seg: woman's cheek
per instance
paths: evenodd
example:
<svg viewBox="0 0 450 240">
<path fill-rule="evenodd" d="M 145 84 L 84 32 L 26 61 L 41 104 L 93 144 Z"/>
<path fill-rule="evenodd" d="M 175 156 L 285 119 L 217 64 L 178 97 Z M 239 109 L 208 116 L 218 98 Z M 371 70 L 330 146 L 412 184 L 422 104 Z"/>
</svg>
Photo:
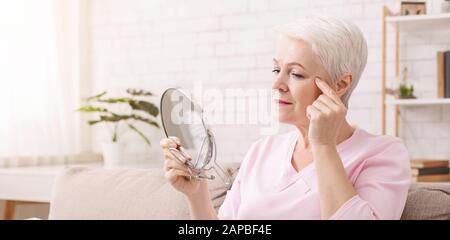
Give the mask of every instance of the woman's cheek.
<svg viewBox="0 0 450 240">
<path fill-rule="evenodd" d="M 290 81 L 290 83 L 289 88 L 294 99 L 297 104 L 305 108 L 309 105 L 311 105 L 317 98 L 320 94 L 319 93 L 318 88 L 315 84 L 313 79 L 308 78 L 306 79 L 294 81 Z"/>
</svg>

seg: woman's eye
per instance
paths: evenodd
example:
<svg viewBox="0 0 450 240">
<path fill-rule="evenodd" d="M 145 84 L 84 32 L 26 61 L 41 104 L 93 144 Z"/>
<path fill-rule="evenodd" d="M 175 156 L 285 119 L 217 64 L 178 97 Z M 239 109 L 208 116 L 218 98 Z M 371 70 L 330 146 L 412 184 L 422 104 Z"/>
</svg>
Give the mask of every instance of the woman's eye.
<svg viewBox="0 0 450 240">
<path fill-rule="evenodd" d="M 273 68 L 272 73 L 277 74 L 281 73 L 280 72 L 280 70 L 278 69 L 274 69 Z"/>
<path fill-rule="evenodd" d="M 303 78 L 303 75 L 294 73 L 291 73 L 291 74 L 294 78 L 298 78 L 299 79 Z"/>
</svg>

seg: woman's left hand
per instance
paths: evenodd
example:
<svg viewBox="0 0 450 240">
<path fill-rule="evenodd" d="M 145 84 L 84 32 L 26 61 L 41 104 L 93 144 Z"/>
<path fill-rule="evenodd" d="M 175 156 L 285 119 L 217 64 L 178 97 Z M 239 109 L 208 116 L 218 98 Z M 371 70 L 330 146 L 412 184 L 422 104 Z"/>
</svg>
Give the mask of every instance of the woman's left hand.
<svg viewBox="0 0 450 240">
<path fill-rule="evenodd" d="M 346 116 L 347 109 L 335 91 L 324 81 L 316 77 L 315 83 L 323 93 L 313 102 L 313 104 L 307 107 L 307 115 L 310 121 L 308 136 L 311 145 L 314 146 L 324 145 L 331 146 L 336 146 L 336 140 L 341 126 Z"/>
</svg>

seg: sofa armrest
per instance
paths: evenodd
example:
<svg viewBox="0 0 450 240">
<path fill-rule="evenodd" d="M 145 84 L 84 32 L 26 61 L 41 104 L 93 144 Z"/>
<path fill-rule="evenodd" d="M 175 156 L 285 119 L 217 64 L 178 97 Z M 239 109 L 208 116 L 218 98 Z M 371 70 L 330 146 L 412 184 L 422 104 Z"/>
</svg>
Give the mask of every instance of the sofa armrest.
<svg viewBox="0 0 450 240">
<path fill-rule="evenodd" d="M 408 220 L 427 220 L 450 219 L 450 184 L 438 183 L 413 183 L 410 188 L 408 195 L 407 201 L 401 219 Z"/>
</svg>

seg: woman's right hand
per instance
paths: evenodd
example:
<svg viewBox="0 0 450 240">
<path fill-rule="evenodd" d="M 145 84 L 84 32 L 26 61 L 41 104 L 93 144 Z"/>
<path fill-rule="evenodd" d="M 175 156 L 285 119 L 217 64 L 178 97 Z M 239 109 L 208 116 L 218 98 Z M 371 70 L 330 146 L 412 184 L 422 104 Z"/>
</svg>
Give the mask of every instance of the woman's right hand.
<svg viewBox="0 0 450 240">
<path fill-rule="evenodd" d="M 161 140 L 160 145 L 163 150 L 165 164 L 164 165 L 165 177 L 169 182 L 176 190 L 181 192 L 188 196 L 194 195 L 198 192 L 205 181 L 193 177 L 191 178 L 190 170 L 186 164 L 181 162 L 177 159 L 169 152 L 169 148 L 176 148 L 180 147 L 180 142 L 178 138 L 174 137 L 170 137 Z M 184 162 L 188 161 L 188 159 L 184 159 Z"/>
<path fill-rule="evenodd" d="M 160 145 L 164 152 L 164 159 L 165 163 L 164 165 L 165 177 L 175 189 L 183 193 L 187 196 L 190 214 L 192 219 L 218 219 L 217 214 L 213 206 L 209 192 L 207 182 L 207 180 L 190 177 L 190 170 L 185 162 L 189 160 L 185 159 L 183 163 L 178 160 L 170 153 L 169 148 L 176 148 L 181 147 L 179 139 L 175 137 L 169 137 L 161 140 Z"/>
</svg>

